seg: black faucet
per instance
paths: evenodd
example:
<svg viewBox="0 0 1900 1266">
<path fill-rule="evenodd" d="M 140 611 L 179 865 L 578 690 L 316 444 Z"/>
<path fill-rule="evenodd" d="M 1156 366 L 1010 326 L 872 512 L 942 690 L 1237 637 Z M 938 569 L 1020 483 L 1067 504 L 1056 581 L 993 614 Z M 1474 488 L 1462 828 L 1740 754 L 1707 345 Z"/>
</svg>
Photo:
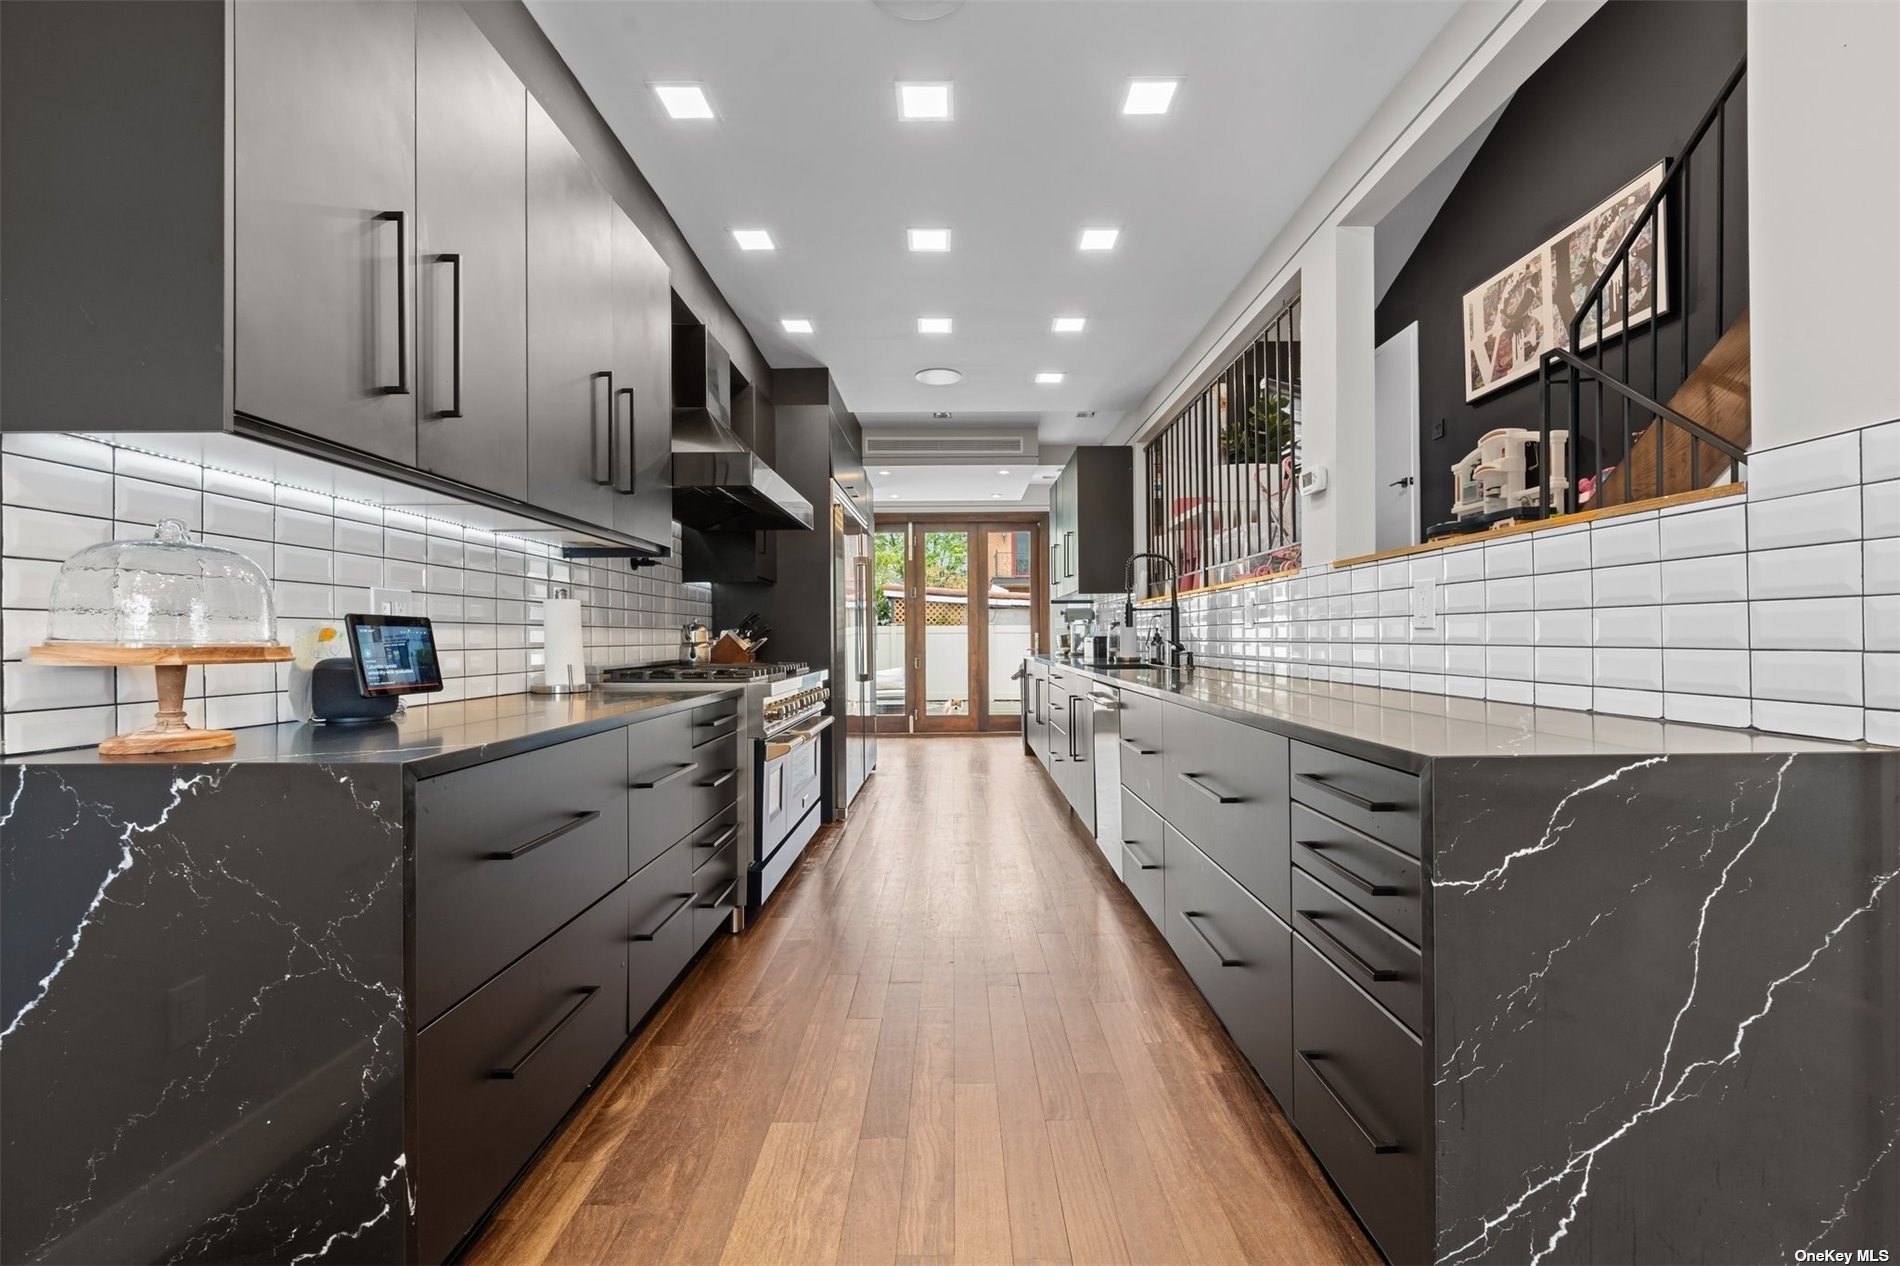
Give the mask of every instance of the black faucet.
<svg viewBox="0 0 1900 1266">
<path fill-rule="evenodd" d="M 1178 569 L 1172 558 L 1156 553 L 1146 552 L 1131 555 L 1125 565 L 1125 610 L 1124 621 L 1132 630 L 1135 626 L 1134 568 L 1137 561 L 1147 559 L 1164 564 L 1168 568 L 1169 632 L 1165 664 L 1170 669 L 1191 668 L 1192 656 L 1181 641 L 1178 587 Z"/>
</svg>

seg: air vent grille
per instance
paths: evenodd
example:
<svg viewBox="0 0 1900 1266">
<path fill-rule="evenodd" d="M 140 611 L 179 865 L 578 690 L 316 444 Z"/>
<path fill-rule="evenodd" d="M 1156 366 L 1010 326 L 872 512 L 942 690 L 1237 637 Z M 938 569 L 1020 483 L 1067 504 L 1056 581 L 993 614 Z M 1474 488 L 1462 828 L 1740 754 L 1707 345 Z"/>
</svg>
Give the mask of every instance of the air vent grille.
<svg viewBox="0 0 1900 1266">
<path fill-rule="evenodd" d="M 1021 435 L 985 436 L 948 436 L 935 435 L 918 437 L 896 436 L 866 436 L 863 450 L 868 457 L 1021 457 L 1028 451 Z"/>
</svg>

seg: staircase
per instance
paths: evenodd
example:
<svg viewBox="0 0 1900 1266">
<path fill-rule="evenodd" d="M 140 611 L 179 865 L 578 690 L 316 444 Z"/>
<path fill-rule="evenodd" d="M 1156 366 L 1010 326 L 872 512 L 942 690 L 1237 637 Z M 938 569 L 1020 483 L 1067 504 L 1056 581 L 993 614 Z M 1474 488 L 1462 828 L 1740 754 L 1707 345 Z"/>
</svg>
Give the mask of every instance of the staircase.
<svg viewBox="0 0 1900 1266">
<path fill-rule="evenodd" d="M 1540 469 L 1551 470 L 1552 431 L 1568 430 L 1563 488 L 1541 508 L 1544 516 L 1633 504 L 1699 490 L 1742 477 L 1751 430 L 1748 308 L 1730 315 L 1724 284 L 1728 242 L 1742 215 L 1728 206 L 1726 168 L 1732 148 L 1745 161 L 1741 146 L 1728 143 L 1727 117 L 1746 75 L 1746 59 L 1737 64 L 1570 318 L 1564 345 L 1545 352 L 1541 364 Z M 1662 311 L 1625 324 L 1620 298 L 1631 291 L 1631 276 L 1661 283 Z M 1676 389 L 1662 402 L 1666 365 Z M 1694 171 L 1714 174 L 1696 185 Z"/>
</svg>

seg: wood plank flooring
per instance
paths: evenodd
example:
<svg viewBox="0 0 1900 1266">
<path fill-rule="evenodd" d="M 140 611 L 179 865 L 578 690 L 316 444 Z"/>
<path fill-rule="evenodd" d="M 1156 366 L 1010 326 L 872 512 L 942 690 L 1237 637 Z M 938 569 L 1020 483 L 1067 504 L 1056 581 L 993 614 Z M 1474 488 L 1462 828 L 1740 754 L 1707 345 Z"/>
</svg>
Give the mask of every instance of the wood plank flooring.
<svg viewBox="0 0 1900 1266">
<path fill-rule="evenodd" d="M 1014 737 L 880 739 L 878 772 L 845 826 L 822 833 L 761 920 L 703 957 L 471 1248 L 469 1261 L 525 1266 L 543 1263 L 1377 1263 L 1379 1258 L 1155 932 Z"/>
</svg>

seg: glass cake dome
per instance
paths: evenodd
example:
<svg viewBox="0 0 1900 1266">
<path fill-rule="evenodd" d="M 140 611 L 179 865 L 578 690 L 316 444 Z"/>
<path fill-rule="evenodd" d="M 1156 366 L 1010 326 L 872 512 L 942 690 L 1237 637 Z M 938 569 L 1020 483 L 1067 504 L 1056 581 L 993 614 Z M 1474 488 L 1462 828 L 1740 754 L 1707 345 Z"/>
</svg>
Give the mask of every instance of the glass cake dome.
<svg viewBox="0 0 1900 1266">
<path fill-rule="evenodd" d="M 219 645 L 268 645 L 276 641 L 273 588 L 261 568 L 237 551 L 192 540 L 183 522 L 169 518 L 158 523 L 152 540 L 116 540 L 82 550 L 64 562 L 50 590 L 49 643 L 101 643 L 132 647 L 195 647 Z"/>
</svg>

